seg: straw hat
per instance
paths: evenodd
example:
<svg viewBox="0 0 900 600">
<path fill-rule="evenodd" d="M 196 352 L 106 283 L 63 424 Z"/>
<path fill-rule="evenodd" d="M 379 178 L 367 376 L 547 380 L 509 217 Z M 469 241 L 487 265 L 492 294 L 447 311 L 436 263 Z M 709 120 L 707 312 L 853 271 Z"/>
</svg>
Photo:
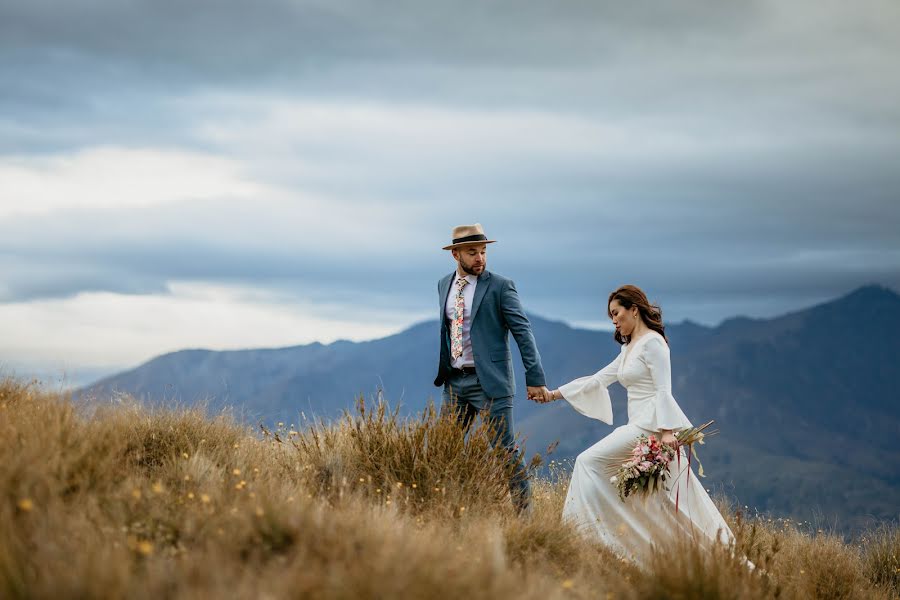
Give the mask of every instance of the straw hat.
<svg viewBox="0 0 900 600">
<path fill-rule="evenodd" d="M 485 234 L 482 226 L 479 222 L 472 225 L 463 225 L 455 227 L 452 232 L 452 241 L 451 245 L 445 246 L 442 250 L 451 250 L 456 248 L 474 244 L 486 244 L 495 243 L 495 240 L 489 240 Z"/>
</svg>

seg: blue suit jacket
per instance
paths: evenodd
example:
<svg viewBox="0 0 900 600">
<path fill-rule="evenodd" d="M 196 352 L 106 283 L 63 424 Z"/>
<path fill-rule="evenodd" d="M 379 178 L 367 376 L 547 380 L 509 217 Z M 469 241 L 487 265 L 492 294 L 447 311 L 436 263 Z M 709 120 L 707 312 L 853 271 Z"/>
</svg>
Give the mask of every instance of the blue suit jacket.
<svg viewBox="0 0 900 600">
<path fill-rule="evenodd" d="M 528 386 L 545 386 L 545 377 L 531 327 L 522 307 L 514 283 L 510 279 L 485 271 L 478 278 L 470 317 L 471 323 L 470 334 L 476 369 L 482 389 L 491 399 L 515 396 L 515 385 L 509 341 L 509 332 L 513 335 L 519 348 L 525 370 L 525 379 Z M 445 312 L 445 307 L 455 275 L 455 271 L 441 279 L 438 284 L 441 331 L 440 357 L 435 385 L 441 386 L 449 376 L 451 367 L 449 325 Z"/>
</svg>

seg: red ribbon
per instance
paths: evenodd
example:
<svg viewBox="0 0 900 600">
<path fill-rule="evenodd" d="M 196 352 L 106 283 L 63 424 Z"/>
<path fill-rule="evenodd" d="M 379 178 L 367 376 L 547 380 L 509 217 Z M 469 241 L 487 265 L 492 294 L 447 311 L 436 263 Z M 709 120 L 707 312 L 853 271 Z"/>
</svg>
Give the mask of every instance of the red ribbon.
<svg viewBox="0 0 900 600">
<path fill-rule="evenodd" d="M 680 464 L 680 449 L 676 442 L 677 465 L 678 467 L 678 475 L 676 475 L 676 501 L 675 505 L 676 515 L 678 514 L 679 507 L 680 485 L 680 471 L 681 473 Z"/>
<path fill-rule="evenodd" d="M 683 446 L 677 444 L 676 447 L 678 472 L 676 478 L 676 497 L 675 510 L 677 515 L 679 511 L 680 489 L 680 480 L 682 472 L 681 469 L 681 447 Z M 689 483 L 691 463 L 692 445 L 687 444 L 687 469 L 688 473 L 687 480 Z M 689 485 L 686 484 L 686 502 L 689 492 Z"/>
</svg>

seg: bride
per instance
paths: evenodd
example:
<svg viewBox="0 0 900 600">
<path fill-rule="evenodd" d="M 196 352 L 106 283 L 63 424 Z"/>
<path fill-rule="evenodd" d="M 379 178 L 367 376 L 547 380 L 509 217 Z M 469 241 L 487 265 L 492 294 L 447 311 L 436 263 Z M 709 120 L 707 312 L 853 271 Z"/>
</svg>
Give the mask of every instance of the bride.
<svg viewBox="0 0 900 600">
<path fill-rule="evenodd" d="M 610 465 L 617 466 L 631 451 L 639 435 L 655 435 L 665 443 L 674 443 L 675 432 L 692 426 L 671 394 L 671 370 L 668 344 L 659 308 L 651 305 L 643 291 L 636 286 L 624 285 L 609 295 L 608 313 L 615 327 L 615 340 L 621 344 L 621 351 L 614 361 L 595 374 L 577 379 L 549 393 L 552 400 L 564 399 L 584 415 L 612 424 L 613 416 L 608 386 L 617 381 L 628 389 L 628 423 L 617 428 L 577 457 L 563 510 L 563 518 L 585 532 L 596 537 L 621 557 L 640 563 L 648 562 L 653 544 L 667 541 L 676 536 L 686 536 L 707 543 L 717 540 L 726 544 L 734 540 L 733 534 L 698 479 L 688 466 L 684 449 L 680 450 L 682 460 L 671 463 L 667 490 L 651 495 L 646 499 L 631 497 L 624 502 L 619 499 L 616 485 L 610 481 Z"/>
</svg>

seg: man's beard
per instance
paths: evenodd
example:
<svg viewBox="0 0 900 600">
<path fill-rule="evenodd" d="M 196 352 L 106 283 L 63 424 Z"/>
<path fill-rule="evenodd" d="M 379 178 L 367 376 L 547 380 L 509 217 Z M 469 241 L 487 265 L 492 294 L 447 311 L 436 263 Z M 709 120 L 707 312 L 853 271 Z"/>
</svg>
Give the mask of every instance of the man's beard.
<svg viewBox="0 0 900 600">
<path fill-rule="evenodd" d="M 460 261 L 459 264 L 463 271 L 468 274 L 470 275 L 477 276 L 477 273 L 471 268 L 467 267 L 464 263 Z M 485 263 L 482 267 L 483 269 L 487 267 Z"/>
</svg>

